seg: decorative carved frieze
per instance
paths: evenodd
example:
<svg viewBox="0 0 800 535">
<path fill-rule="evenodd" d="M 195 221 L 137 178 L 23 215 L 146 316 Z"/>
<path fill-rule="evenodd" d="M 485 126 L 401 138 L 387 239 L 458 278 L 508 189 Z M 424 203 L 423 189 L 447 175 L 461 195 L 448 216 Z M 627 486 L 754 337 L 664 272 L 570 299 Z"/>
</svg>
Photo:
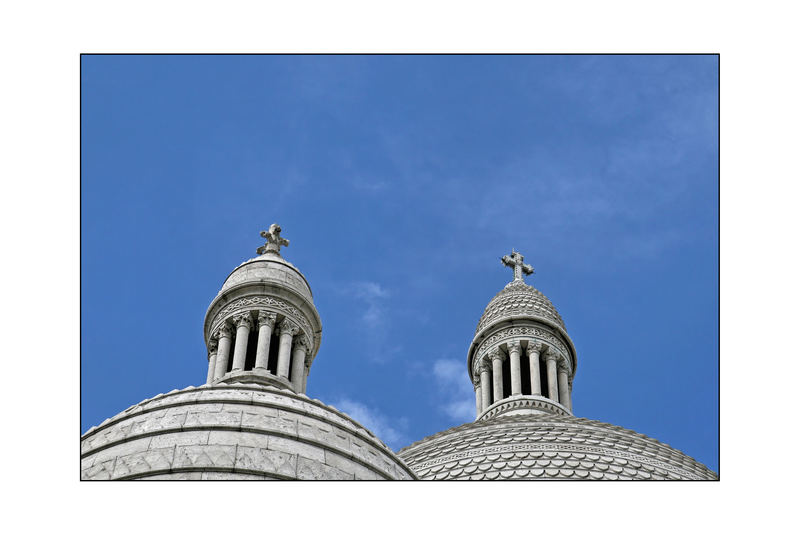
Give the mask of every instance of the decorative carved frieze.
<svg viewBox="0 0 800 535">
<path fill-rule="evenodd" d="M 267 306 L 297 322 L 309 339 L 315 339 L 312 335 L 313 331 L 311 325 L 300 310 L 293 306 L 281 300 L 265 296 L 252 296 L 238 299 L 227 305 L 217 314 L 212 327 L 211 332 L 215 332 L 217 327 L 236 312 L 245 308 L 259 310 L 259 319 L 261 311 L 267 314 L 275 314 L 259 307 L 261 306 Z"/>
<path fill-rule="evenodd" d="M 222 321 L 238 310 L 246 307 L 251 308 L 257 308 L 259 305 L 272 307 L 282 314 L 292 317 L 296 321 L 309 332 L 312 332 L 311 325 L 300 310 L 284 301 L 266 296 L 253 296 L 239 299 L 234 301 L 223 308 L 217 315 L 218 321 Z"/>
<path fill-rule="evenodd" d="M 476 357 L 479 358 L 483 356 L 488 348 L 497 345 L 499 345 L 514 337 L 519 337 L 523 338 L 528 337 L 534 338 L 546 343 L 559 349 L 565 354 L 569 354 L 567 347 L 555 336 L 549 331 L 539 327 L 517 326 L 513 326 L 501 330 L 487 338 L 479 346 L 475 353 Z"/>
</svg>

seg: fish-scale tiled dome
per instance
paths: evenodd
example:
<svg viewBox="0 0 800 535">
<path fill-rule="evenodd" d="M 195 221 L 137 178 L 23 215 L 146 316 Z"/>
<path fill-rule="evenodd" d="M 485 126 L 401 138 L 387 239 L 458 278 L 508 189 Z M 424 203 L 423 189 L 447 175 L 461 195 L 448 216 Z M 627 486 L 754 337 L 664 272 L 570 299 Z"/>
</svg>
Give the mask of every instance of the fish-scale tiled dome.
<svg viewBox="0 0 800 535">
<path fill-rule="evenodd" d="M 507 318 L 523 316 L 535 318 L 566 330 L 563 320 L 550 300 L 537 289 L 520 280 L 515 280 L 506 285 L 499 293 L 494 296 L 486 307 L 476 329 L 476 334 L 490 324 Z"/>
<path fill-rule="evenodd" d="M 717 475 L 699 462 L 661 442 L 630 430 L 602 422 L 567 416 L 545 415 L 521 415 L 502 417 L 465 424 L 433 435 L 400 450 L 398 454 L 420 479 L 437 480 L 572 479 L 595 480 L 717 480 Z"/>
</svg>

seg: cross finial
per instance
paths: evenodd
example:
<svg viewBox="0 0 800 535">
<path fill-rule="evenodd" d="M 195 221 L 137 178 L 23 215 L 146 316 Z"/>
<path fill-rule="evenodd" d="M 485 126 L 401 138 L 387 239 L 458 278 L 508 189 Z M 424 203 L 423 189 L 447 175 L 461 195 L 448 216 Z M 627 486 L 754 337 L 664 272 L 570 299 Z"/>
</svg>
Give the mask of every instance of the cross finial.
<svg viewBox="0 0 800 535">
<path fill-rule="evenodd" d="M 524 258 L 522 254 L 515 251 L 512 247 L 512 251 L 511 255 L 506 255 L 501 258 L 501 262 L 506 266 L 514 269 L 514 281 L 523 281 L 523 275 L 529 275 L 534 273 L 534 269 L 531 265 L 523 263 Z"/>
<path fill-rule="evenodd" d="M 280 236 L 281 228 L 278 224 L 273 223 L 270 227 L 268 231 L 261 231 L 260 235 L 268 241 L 256 250 L 259 255 L 268 254 L 274 254 L 280 256 L 280 246 L 289 246 L 289 240 L 285 239 Z"/>
</svg>

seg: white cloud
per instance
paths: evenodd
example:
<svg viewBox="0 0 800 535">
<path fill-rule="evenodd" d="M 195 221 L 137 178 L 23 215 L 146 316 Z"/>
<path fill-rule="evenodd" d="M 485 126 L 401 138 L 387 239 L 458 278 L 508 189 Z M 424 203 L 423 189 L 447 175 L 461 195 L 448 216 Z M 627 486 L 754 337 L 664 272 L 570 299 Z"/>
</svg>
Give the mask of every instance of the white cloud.
<svg viewBox="0 0 800 535">
<path fill-rule="evenodd" d="M 408 444 L 408 439 L 405 434 L 394 425 L 391 420 L 375 408 L 371 408 L 359 402 L 345 398 L 340 398 L 333 406 L 347 414 L 362 425 L 368 429 L 395 451 Z M 402 427 L 405 421 L 401 419 L 396 422 Z"/>
<path fill-rule="evenodd" d="M 446 401 L 441 406 L 441 410 L 454 421 L 465 422 L 474 419 L 475 413 L 474 389 L 470 382 L 465 362 L 457 359 L 439 359 L 434 362 L 433 373 L 439 389 Z"/>
</svg>

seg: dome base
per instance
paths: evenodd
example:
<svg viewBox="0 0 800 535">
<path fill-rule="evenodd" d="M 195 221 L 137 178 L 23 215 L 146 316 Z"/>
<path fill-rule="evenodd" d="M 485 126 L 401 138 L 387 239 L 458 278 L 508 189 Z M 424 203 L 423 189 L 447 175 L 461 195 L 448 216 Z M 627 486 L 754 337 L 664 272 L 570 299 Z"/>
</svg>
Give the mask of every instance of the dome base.
<svg viewBox="0 0 800 535">
<path fill-rule="evenodd" d="M 499 416 L 520 415 L 554 414 L 565 416 L 572 416 L 572 411 L 565 406 L 548 398 L 542 396 L 528 395 L 517 395 L 506 398 L 492 404 L 476 418 L 476 421 L 483 420 Z"/>
<path fill-rule="evenodd" d="M 227 373 L 221 378 L 212 382 L 212 386 L 216 385 L 237 383 L 252 384 L 256 384 L 266 386 L 273 386 L 278 388 L 287 389 L 294 392 L 294 387 L 288 379 L 277 376 L 265 369 L 255 368 L 247 371 L 241 370 L 237 370 Z M 296 393 L 301 394 L 301 392 Z"/>
</svg>

